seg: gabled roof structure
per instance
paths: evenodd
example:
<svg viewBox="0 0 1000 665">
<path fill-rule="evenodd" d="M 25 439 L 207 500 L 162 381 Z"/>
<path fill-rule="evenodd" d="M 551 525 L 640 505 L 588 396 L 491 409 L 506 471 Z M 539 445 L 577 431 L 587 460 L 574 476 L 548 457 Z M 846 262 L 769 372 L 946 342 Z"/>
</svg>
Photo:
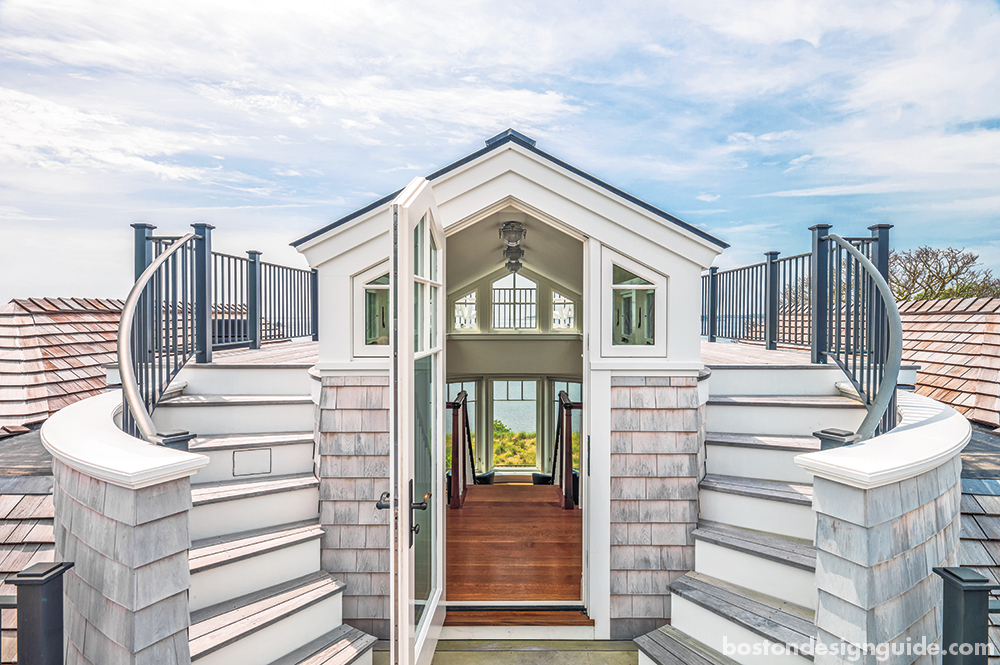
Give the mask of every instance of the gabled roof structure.
<svg viewBox="0 0 1000 665">
<path fill-rule="evenodd" d="M 968 299 L 907 301 L 899 305 L 904 337 L 903 361 L 921 366 L 917 378 L 917 392 L 950 405 L 972 420 L 995 427 L 1000 427 L 1000 299 Z"/>
<path fill-rule="evenodd" d="M 60 409 L 76 401 L 103 392 L 106 386 L 104 365 L 116 362 L 116 341 L 119 320 L 123 301 L 109 299 L 44 298 L 40 299 L 16 299 L 0 308 L 0 426 L 22 426 L 40 423 Z"/>
<path fill-rule="evenodd" d="M 676 227 L 716 246 L 720 250 L 728 248 L 728 244 L 699 228 L 686 222 L 591 175 L 537 148 L 534 140 L 513 129 L 508 129 L 487 140 L 485 147 L 428 175 L 427 180 L 433 182 L 470 163 L 511 144 L 518 146 L 541 158 L 554 167 L 581 179 L 611 195 L 627 203 L 638 207 L 658 218 L 665 223 Z M 365 206 L 291 243 L 293 247 L 298 247 L 391 202 L 402 190 L 402 188 Z"/>
</svg>

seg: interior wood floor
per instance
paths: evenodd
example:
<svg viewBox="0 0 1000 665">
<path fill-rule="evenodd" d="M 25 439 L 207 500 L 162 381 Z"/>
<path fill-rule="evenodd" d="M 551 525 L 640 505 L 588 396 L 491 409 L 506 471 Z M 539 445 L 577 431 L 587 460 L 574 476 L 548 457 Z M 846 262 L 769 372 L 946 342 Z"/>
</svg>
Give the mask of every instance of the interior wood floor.
<svg viewBox="0 0 1000 665">
<path fill-rule="evenodd" d="M 449 601 L 477 601 L 486 604 L 496 601 L 579 601 L 582 570 L 582 512 L 578 509 L 566 510 L 561 507 L 560 487 L 524 484 L 469 486 L 464 508 L 447 510 L 447 597 Z"/>
<path fill-rule="evenodd" d="M 453 608 L 449 608 L 444 624 L 446 626 L 591 626 L 595 624 L 594 620 L 579 611 L 474 611 L 457 611 Z"/>
</svg>

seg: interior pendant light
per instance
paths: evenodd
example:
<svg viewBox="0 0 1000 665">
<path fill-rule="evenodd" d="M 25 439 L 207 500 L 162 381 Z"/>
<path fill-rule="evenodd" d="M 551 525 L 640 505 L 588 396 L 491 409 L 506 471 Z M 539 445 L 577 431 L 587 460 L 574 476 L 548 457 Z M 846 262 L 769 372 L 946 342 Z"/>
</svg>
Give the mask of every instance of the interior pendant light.
<svg viewBox="0 0 1000 665">
<path fill-rule="evenodd" d="M 503 222 L 499 232 L 500 239 L 509 247 L 515 247 L 519 245 L 526 236 L 526 231 L 520 222 L 513 221 Z"/>
</svg>

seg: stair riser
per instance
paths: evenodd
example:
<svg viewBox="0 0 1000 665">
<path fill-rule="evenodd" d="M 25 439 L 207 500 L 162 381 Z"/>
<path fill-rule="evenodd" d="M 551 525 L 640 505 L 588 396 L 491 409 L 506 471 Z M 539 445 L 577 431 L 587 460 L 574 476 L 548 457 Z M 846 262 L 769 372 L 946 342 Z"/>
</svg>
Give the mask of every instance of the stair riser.
<svg viewBox="0 0 1000 665">
<path fill-rule="evenodd" d="M 707 473 L 765 480 L 809 484 L 813 483 L 812 476 L 794 462 L 794 456 L 808 451 L 798 450 L 775 450 L 734 446 L 713 445 L 709 442 L 706 447 L 706 455 Z"/>
<path fill-rule="evenodd" d="M 847 380 L 842 370 L 835 366 L 816 366 L 814 367 L 789 369 L 785 368 L 750 369 L 727 367 L 713 367 L 709 383 L 710 395 L 836 395 L 840 394 L 835 385 L 839 381 Z"/>
<path fill-rule="evenodd" d="M 221 434 L 250 434 L 264 432 L 299 432 L 312 430 L 314 425 L 314 407 L 313 403 L 297 404 L 244 405 L 205 406 L 173 405 L 168 402 L 160 405 L 154 413 L 153 419 L 159 431 L 182 430 L 202 435 Z"/>
<path fill-rule="evenodd" d="M 190 520 L 191 540 L 199 540 L 205 538 L 276 526 L 292 522 L 308 520 L 318 518 L 319 488 L 311 487 L 305 489 L 269 494 L 196 506 L 192 508 Z"/>
<path fill-rule="evenodd" d="M 807 406 L 785 407 L 753 405 L 710 404 L 707 408 L 707 424 L 710 431 L 724 433 L 772 435 L 790 435 L 807 436 L 816 431 L 828 428 L 838 428 L 856 431 L 864 418 L 866 412 L 860 405 L 856 408 L 827 408 Z"/>
<path fill-rule="evenodd" d="M 751 645 L 762 645 L 767 642 L 764 638 L 719 615 L 674 594 L 671 599 L 671 625 L 697 640 L 744 665 L 811 665 L 812 661 L 798 655 L 777 655 L 771 650 L 755 655 L 743 655 L 725 650 L 724 637 L 729 644 L 737 647 L 742 644 Z"/>
<path fill-rule="evenodd" d="M 744 552 L 720 546 L 714 543 L 696 540 L 695 545 L 696 559 L 696 571 L 719 579 L 740 586 L 815 610 L 817 605 L 817 592 L 815 586 L 815 577 L 813 572 L 790 566 Z"/>
<path fill-rule="evenodd" d="M 194 661 L 199 665 L 268 665 L 278 658 L 287 654 L 330 631 L 332 626 L 339 626 L 342 622 L 342 594 L 337 594 L 251 634 L 236 642 Z"/>
<path fill-rule="evenodd" d="M 306 368 L 293 366 L 272 368 L 264 367 L 245 367 L 201 366 L 189 363 L 178 375 L 177 380 L 189 383 L 184 394 L 215 395 L 225 394 L 254 395 L 309 395 L 313 382 Z"/>
<path fill-rule="evenodd" d="M 209 464 L 198 471 L 192 479 L 194 485 L 219 481 L 228 481 L 240 478 L 260 477 L 270 475 L 287 475 L 313 472 L 313 443 L 309 443 L 277 445 L 266 448 L 256 448 L 252 449 L 197 451 L 209 457 Z M 269 472 L 262 471 L 270 466 Z"/>
<path fill-rule="evenodd" d="M 647 655 L 640 651 L 638 654 L 638 665 L 658 665 L 657 663 L 647 656 Z"/>
<path fill-rule="evenodd" d="M 814 542 L 816 527 L 816 518 L 811 506 L 807 506 L 742 495 L 731 494 L 702 488 L 700 492 L 700 518 L 729 525 L 799 538 Z"/>
<path fill-rule="evenodd" d="M 197 610 L 316 572 L 320 567 L 320 539 L 316 539 L 298 544 L 192 574 L 189 601 L 192 613 Z"/>
</svg>

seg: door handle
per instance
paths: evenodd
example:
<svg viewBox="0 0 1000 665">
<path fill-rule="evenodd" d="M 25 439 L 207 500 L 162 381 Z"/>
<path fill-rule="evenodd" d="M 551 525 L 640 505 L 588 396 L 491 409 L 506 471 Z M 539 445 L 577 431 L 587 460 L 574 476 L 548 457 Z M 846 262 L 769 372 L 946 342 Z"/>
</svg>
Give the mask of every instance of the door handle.
<svg viewBox="0 0 1000 665">
<path fill-rule="evenodd" d="M 412 478 L 409 482 L 410 519 L 411 527 L 410 531 L 409 544 L 412 547 L 414 540 L 414 536 L 420 532 L 420 525 L 414 522 L 414 510 L 427 510 L 431 496 L 431 492 L 425 493 L 422 502 L 418 503 L 413 501 L 413 486 L 414 482 Z"/>
<path fill-rule="evenodd" d="M 391 508 L 390 499 L 390 494 L 387 490 L 381 493 L 380 499 L 376 503 L 376 509 L 385 510 Z"/>
</svg>

